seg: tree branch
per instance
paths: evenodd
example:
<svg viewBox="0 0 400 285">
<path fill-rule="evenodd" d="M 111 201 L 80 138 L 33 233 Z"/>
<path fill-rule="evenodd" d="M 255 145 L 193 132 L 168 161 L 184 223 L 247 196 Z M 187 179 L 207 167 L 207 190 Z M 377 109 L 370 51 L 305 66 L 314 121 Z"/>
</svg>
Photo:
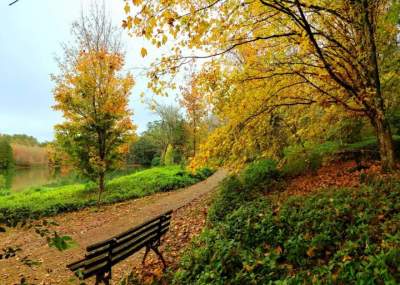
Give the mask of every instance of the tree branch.
<svg viewBox="0 0 400 285">
<path fill-rule="evenodd" d="M 239 46 L 253 42 L 255 42 L 261 40 L 266 40 L 275 38 L 288 37 L 297 35 L 301 35 L 299 33 L 295 32 L 289 32 L 291 33 L 278 34 L 264 37 L 260 36 L 247 40 L 233 44 L 233 45 L 223 51 L 214 54 L 202 56 L 184 56 L 180 58 L 185 59 L 203 59 L 215 57 L 226 53 L 230 51 Z"/>
</svg>

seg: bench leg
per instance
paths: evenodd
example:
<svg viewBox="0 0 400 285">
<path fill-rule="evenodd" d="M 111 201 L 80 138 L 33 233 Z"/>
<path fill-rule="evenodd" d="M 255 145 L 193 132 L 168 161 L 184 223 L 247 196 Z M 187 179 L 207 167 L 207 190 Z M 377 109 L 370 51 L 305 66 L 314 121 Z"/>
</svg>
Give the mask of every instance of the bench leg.
<svg viewBox="0 0 400 285">
<path fill-rule="evenodd" d="M 142 265 L 146 264 L 145 263 L 145 260 L 150 250 L 150 247 L 148 246 L 146 246 L 146 248 L 144 256 L 142 261 Z"/>
<path fill-rule="evenodd" d="M 105 276 L 104 272 L 102 273 L 100 273 L 96 275 L 96 278 L 95 285 L 98 285 L 102 283 L 105 278 L 103 277 L 105 277 L 104 274 Z"/>
<path fill-rule="evenodd" d="M 157 247 L 152 247 L 151 249 L 154 251 L 161 260 L 163 264 L 164 270 L 166 269 L 166 263 L 162 255 L 158 249 Z"/>
<path fill-rule="evenodd" d="M 106 276 L 106 272 L 102 272 L 97 274 L 96 277 L 95 285 L 98 285 L 102 283 L 106 285 L 110 285 L 111 275 L 111 270 Z"/>
</svg>

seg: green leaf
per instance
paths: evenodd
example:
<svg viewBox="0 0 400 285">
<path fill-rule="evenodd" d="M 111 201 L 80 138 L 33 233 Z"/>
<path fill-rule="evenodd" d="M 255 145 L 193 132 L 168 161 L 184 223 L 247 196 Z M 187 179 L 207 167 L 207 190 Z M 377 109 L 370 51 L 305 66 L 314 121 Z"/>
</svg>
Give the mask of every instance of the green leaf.
<svg viewBox="0 0 400 285">
<path fill-rule="evenodd" d="M 48 245 L 51 247 L 53 247 L 60 251 L 63 251 L 71 248 L 77 245 L 75 241 L 69 236 L 59 236 L 57 232 L 54 232 L 54 236 L 50 238 L 49 237 Z"/>
</svg>

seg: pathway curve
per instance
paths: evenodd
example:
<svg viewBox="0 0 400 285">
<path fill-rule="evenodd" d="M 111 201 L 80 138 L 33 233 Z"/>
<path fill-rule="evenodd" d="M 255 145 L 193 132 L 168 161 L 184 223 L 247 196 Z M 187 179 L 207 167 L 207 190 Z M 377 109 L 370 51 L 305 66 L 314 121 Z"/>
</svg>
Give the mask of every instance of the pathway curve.
<svg viewBox="0 0 400 285">
<path fill-rule="evenodd" d="M 28 281 L 37 284 L 75 284 L 68 281 L 73 275 L 66 269 L 66 265 L 84 256 L 84 250 L 88 245 L 108 238 L 141 223 L 170 209 L 177 209 L 189 203 L 199 197 L 212 191 L 226 175 L 225 170 L 220 170 L 204 181 L 189 187 L 170 192 L 160 193 L 137 199 L 101 207 L 98 211 L 93 208 L 89 208 L 74 212 L 63 214 L 50 218 L 61 226 L 53 228 L 62 234 L 71 236 L 79 245 L 63 253 L 48 247 L 46 241 L 31 230 L 23 229 L 11 229 L 5 236 L 1 236 L 0 249 L 10 245 L 20 245 L 22 250 L 18 255 L 20 259 L 26 256 L 30 259 L 42 262 L 40 266 L 31 268 L 23 264 L 14 258 L 6 260 L 0 260 L 0 285 L 18 284 L 23 276 L 27 277 Z M 124 271 L 123 265 L 118 271 Z M 129 264 L 129 262 L 123 262 L 120 264 Z"/>
</svg>

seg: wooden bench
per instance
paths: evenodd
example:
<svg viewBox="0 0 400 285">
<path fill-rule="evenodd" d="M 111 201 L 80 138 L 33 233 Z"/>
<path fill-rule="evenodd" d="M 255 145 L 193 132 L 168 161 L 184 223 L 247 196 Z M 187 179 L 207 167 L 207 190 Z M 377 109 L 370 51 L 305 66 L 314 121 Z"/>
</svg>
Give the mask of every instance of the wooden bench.
<svg viewBox="0 0 400 285">
<path fill-rule="evenodd" d="M 142 263 L 143 265 L 150 250 L 153 250 L 161 260 L 165 270 L 166 266 L 165 261 L 158 248 L 161 242 L 161 237 L 167 232 L 169 228 L 172 210 L 165 213 L 142 224 L 104 241 L 91 245 L 86 248 L 87 252 L 84 259 L 77 261 L 66 266 L 77 275 L 80 279 L 86 279 L 96 275 L 96 284 L 104 283 L 109 285 L 112 276 L 111 271 L 112 266 L 132 255 L 143 248 L 146 248 Z"/>
</svg>

